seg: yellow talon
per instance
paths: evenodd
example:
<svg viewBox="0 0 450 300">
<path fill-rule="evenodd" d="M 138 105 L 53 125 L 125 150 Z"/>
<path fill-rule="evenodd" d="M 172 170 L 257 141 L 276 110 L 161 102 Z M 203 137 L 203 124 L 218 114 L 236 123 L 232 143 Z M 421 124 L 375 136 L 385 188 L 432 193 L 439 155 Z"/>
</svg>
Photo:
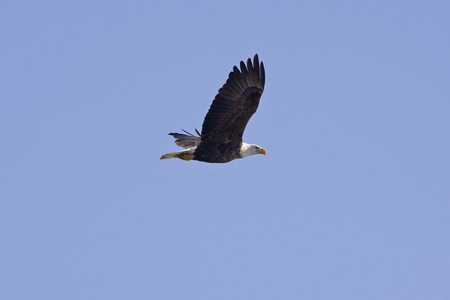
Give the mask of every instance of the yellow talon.
<svg viewBox="0 0 450 300">
<path fill-rule="evenodd" d="M 183 160 L 189 161 L 193 159 L 195 156 L 194 154 L 186 153 L 182 153 L 177 157 Z"/>
</svg>

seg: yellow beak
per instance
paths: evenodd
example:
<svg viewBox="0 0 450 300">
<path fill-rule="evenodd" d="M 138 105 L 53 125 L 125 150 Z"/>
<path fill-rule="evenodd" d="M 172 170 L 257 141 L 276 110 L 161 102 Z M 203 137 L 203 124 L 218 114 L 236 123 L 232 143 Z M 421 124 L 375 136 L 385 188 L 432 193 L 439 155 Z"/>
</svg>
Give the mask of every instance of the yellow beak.
<svg viewBox="0 0 450 300">
<path fill-rule="evenodd" d="M 261 148 L 259 151 L 259 153 L 266 155 L 267 153 L 265 149 Z"/>
</svg>

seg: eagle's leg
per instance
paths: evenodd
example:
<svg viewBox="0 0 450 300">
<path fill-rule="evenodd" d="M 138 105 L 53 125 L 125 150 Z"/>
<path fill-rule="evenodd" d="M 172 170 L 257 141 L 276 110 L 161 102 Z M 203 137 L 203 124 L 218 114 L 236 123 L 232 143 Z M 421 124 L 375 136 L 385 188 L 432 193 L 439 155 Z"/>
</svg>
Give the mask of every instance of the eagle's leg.
<svg viewBox="0 0 450 300">
<path fill-rule="evenodd" d="M 178 157 L 179 158 L 183 160 L 184 160 L 188 161 L 193 159 L 196 156 L 193 153 L 185 152 L 181 153 L 180 154 Z"/>
</svg>

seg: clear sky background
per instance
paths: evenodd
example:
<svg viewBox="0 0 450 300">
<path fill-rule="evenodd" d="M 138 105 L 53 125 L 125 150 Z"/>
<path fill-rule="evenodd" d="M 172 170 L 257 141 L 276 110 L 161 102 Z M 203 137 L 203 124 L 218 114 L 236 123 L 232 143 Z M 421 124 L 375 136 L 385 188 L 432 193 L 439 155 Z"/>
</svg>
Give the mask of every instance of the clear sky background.
<svg viewBox="0 0 450 300">
<path fill-rule="evenodd" d="M 450 1 L 30 1 L 3 1 L 0 5 L 0 152 L 0 299 L 450 299 Z M 194 161 L 158 160 L 163 153 L 179 150 L 167 132 L 200 129 L 207 109 L 234 65 L 258 53 L 266 68 L 266 85 L 259 109 L 248 124 L 243 140 L 263 146 L 269 153 L 223 164 L 210 164 Z"/>
</svg>

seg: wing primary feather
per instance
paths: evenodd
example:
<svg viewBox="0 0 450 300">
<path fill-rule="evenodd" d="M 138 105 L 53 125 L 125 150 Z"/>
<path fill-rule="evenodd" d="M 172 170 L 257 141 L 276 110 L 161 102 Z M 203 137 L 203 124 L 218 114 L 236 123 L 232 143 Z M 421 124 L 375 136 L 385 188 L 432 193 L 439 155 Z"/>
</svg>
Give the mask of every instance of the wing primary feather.
<svg viewBox="0 0 450 300">
<path fill-rule="evenodd" d="M 260 71 L 261 73 L 260 77 L 261 75 L 261 79 L 262 87 L 260 88 L 263 88 L 265 84 L 265 70 L 263 62 L 261 62 L 261 67 Z"/>
<path fill-rule="evenodd" d="M 259 60 L 257 53 L 254 57 L 254 60 L 253 67 L 258 78 L 260 75 Z"/>
<path fill-rule="evenodd" d="M 246 76 L 248 75 L 248 71 L 246 67 L 244 62 L 242 60 L 240 63 L 240 68 L 243 75 Z"/>
<path fill-rule="evenodd" d="M 243 87 L 244 81 L 243 83 L 242 78 L 247 76 L 247 71 L 248 70 L 244 69 L 241 71 L 235 66 L 233 67 L 234 73 L 233 71 L 230 77 L 230 78 L 234 79 L 234 81 L 238 84 L 239 90 L 240 88 L 239 93 L 241 93 L 245 88 Z"/>
<path fill-rule="evenodd" d="M 238 80 L 242 77 L 241 73 L 235 74 L 237 73 L 231 73 L 228 80 L 227 81 L 227 86 L 229 86 L 230 90 L 234 92 L 236 95 L 232 98 L 238 98 L 239 96 L 245 88 L 245 87 L 244 83 L 240 80 Z"/>
<path fill-rule="evenodd" d="M 191 136 L 195 136 L 194 137 L 196 136 L 187 131 L 183 129 L 182 130 L 182 131 Z"/>
<path fill-rule="evenodd" d="M 253 82 L 256 82 L 254 76 L 255 75 L 254 72 L 251 59 L 250 58 L 247 60 L 247 64 L 248 76 L 246 77 L 248 85 L 252 85 Z"/>
<path fill-rule="evenodd" d="M 239 89 L 239 94 L 242 94 L 242 93 L 248 86 L 248 85 L 244 80 L 248 75 L 248 71 L 244 68 L 242 71 L 242 73 L 234 74 L 233 77 L 240 90 Z M 238 96 L 239 97 L 241 95 L 238 95 Z"/>
</svg>

